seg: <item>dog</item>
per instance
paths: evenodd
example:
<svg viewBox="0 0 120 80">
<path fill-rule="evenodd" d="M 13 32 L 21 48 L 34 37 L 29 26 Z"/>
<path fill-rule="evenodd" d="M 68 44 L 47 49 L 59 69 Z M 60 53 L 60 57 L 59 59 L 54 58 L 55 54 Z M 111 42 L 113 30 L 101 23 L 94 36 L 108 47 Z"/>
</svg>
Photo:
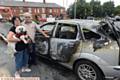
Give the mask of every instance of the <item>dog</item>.
<svg viewBox="0 0 120 80">
<path fill-rule="evenodd" d="M 27 34 L 26 28 L 23 26 L 20 26 L 16 27 L 15 31 L 16 33 L 13 37 L 13 38 L 18 39 L 19 39 L 25 43 L 26 44 L 28 44 L 30 40 L 30 38 Z"/>
<path fill-rule="evenodd" d="M 24 42 L 26 44 L 28 44 L 31 40 L 31 39 L 27 34 L 26 28 L 23 26 L 17 26 L 15 30 L 16 34 L 14 35 L 13 36 L 14 39 L 17 39 Z M 10 54 L 12 54 L 16 52 L 15 47 L 16 42 L 8 42 L 8 50 Z"/>
</svg>

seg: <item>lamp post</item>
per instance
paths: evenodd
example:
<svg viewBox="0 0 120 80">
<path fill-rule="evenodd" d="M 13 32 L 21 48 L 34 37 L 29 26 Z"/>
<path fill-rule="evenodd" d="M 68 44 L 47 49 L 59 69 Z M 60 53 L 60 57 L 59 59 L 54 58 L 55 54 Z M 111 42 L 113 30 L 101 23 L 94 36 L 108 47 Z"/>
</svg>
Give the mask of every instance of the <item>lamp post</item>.
<svg viewBox="0 0 120 80">
<path fill-rule="evenodd" d="M 75 0 L 74 4 L 75 2 L 74 7 L 74 19 L 76 19 L 76 10 L 77 4 L 76 6 L 77 0 Z"/>
</svg>

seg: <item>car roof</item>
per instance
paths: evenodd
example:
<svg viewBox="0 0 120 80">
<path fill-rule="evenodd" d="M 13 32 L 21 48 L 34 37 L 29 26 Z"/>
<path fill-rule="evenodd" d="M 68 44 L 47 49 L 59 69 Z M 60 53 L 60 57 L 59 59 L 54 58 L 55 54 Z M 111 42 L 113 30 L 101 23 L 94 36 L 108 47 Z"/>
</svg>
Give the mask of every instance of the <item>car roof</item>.
<svg viewBox="0 0 120 80">
<path fill-rule="evenodd" d="M 57 20 L 57 22 L 62 23 L 75 24 L 79 24 L 81 28 L 85 28 L 93 31 L 96 32 L 96 30 L 99 26 L 101 24 L 98 24 L 102 21 L 98 20 L 94 20 L 80 19 L 73 19 L 69 20 Z"/>
</svg>

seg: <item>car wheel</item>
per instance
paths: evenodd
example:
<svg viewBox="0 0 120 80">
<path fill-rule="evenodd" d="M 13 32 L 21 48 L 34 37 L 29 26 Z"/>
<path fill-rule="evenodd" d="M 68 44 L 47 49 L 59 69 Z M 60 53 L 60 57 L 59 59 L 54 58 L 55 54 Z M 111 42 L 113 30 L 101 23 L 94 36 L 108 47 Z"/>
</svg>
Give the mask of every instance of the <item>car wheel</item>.
<svg viewBox="0 0 120 80">
<path fill-rule="evenodd" d="M 80 79 L 81 80 L 105 80 L 104 77 L 104 76 L 99 68 L 93 63 L 89 61 L 80 61 L 76 63 L 75 68 L 75 72 L 78 76 Z"/>
</svg>

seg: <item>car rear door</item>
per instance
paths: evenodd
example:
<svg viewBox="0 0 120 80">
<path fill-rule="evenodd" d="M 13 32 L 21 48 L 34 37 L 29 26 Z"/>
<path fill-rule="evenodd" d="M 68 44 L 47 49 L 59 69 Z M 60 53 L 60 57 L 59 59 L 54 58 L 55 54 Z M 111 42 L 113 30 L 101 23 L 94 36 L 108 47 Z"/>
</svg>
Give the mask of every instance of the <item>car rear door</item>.
<svg viewBox="0 0 120 80">
<path fill-rule="evenodd" d="M 53 36 L 50 40 L 50 55 L 52 59 L 57 60 L 63 62 L 69 62 L 69 59 L 70 61 L 72 55 L 74 54 L 77 49 L 78 46 L 80 42 L 80 30 L 78 25 L 76 24 L 61 23 L 58 23 L 57 26 L 54 31 Z"/>
</svg>

